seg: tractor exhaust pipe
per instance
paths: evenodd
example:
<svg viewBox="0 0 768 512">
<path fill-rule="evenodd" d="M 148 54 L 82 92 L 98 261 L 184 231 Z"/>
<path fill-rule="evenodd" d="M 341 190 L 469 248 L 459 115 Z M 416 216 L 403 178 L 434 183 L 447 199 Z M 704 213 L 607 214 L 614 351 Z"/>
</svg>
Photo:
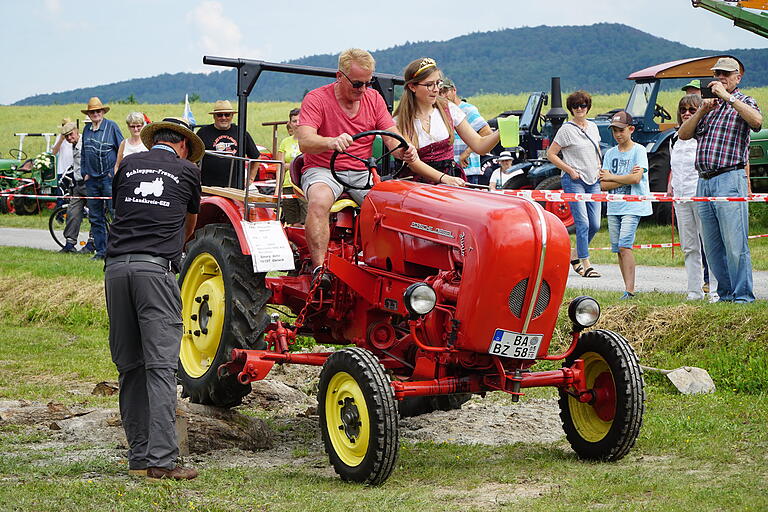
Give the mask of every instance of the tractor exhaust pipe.
<svg viewBox="0 0 768 512">
<path fill-rule="evenodd" d="M 548 119 L 551 123 L 553 128 L 553 137 L 568 117 L 568 112 L 563 107 L 561 93 L 560 77 L 551 77 L 551 107 L 544 118 Z"/>
</svg>

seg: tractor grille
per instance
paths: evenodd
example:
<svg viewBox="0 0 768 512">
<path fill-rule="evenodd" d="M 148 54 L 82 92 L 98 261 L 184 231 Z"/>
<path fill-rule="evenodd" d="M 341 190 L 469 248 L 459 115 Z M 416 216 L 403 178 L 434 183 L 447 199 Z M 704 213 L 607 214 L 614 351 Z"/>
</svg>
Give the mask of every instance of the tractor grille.
<svg viewBox="0 0 768 512">
<path fill-rule="evenodd" d="M 525 296 L 528 284 L 528 279 L 526 278 L 517 283 L 509 295 L 508 306 L 512 314 L 521 319 L 524 304 Z M 551 292 L 550 287 L 546 281 L 542 281 L 534 309 L 533 318 L 537 317 L 543 313 L 550 303 L 551 297 Z"/>
</svg>

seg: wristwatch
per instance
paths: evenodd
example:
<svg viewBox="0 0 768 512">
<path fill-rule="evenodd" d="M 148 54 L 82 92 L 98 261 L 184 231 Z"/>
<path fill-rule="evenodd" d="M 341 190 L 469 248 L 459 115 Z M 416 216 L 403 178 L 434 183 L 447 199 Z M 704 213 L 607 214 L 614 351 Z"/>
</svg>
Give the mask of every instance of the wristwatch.
<svg viewBox="0 0 768 512">
<path fill-rule="evenodd" d="M 735 95 L 730 95 L 730 97 L 728 99 L 729 104 L 733 105 L 734 103 L 737 99 Z"/>
</svg>

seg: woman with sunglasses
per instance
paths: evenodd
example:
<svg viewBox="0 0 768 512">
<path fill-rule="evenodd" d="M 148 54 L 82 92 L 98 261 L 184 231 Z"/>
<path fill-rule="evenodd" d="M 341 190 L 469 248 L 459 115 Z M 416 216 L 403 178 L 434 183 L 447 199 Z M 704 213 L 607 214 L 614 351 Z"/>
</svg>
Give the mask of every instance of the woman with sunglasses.
<svg viewBox="0 0 768 512">
<path fill-rule="evenodd" d="M 547 151 L 547 157 L 551 163 L 561 170 L 562 190 L 567 193 L 600 193 L 599 172 L 601 168 L 600 135 L 596 124 L 586 118 L 592 104 L 591 97 L 587 92 L 580 90 L 569 95 L 566 101 L 566 106 L 572 116 L 571 120 L 563 124 Z M 583 277 L 596 278 L 602 277 L 592 266 L 589 260 L 589 244 L 600 228 L 601 203 L 578 201 L 569 203 L 576 230 L 576 247 L 571 249 L 571 263 L 573 270 Z"/>
<path fill-rule="evenodd" d="M 130 154 L 146 151 L 148 150 L 141 141 L 140 133 L 145 124 L 145 118 L 143 114 L 139 112 L 130 112 L 126 118 L 126 123 L 130 134 L 128 138 L 124 139 L 119 146 L 115 168 L 116 173 L 122 159 L 126 156 Z"/>
<path fill-rule="evenodd" d="M 411 164 L 412 170 L 423 176 L 430 176 L 429 172 L 418 172 L 418 166 L 427 165 L 440 173 L 432 182 L 465 186 L 463 172 L 454 160 L 453 146 L 454 130 L 475 153 L 484 154 L 491 150 L 499 141 L 498 131 L 486 136 L 480 136 L 466 121 L 464 112 L 454 104 L 439 95 L 442 75 L 434 60 L 430 58 L 420 58 L 411 62 L 404 70 L 405 85 L 403 95 L 394 114 L 398 130 L 418 151 L 419 160 Z M 423 181 L 419 176 L 416 180 Z"/>
<path fill-rule="evenodd" d="M 701 222 L 698 211 L 698 203 L 675 201 L 675 210 L 687 277 L 687 300 L 704 300 L 703 252 L 700 239 L 701 227 Z M 695 138 L 684 140 L 678 138 L 676 133 L 670 141 L 671 145 L 670 157 L 671 177 L 667 191 L 668 195 L 678 197 L 691 197 L 696 195 L 697 185 L 699 179 L 698 172 L 694 166 L 698 143 Z M 702 105 L 702 97 L 696 94 L 687 94 L 679 102 L 677 120 L 679 125 L 691 118 Z"/>
</svg>

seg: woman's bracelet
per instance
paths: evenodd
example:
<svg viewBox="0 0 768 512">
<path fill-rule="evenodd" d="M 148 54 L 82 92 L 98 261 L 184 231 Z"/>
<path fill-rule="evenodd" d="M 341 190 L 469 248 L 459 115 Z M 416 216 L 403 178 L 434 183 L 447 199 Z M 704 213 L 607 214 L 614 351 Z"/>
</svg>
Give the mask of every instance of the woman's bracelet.
<svg viewBox="0 0 768 512">
<path fill-rule="evenodd" d="M 446 174 L 447 173 L 442 173 L 441 177 L 439 179 L 439 183 L 442 183 L 442 179 Z"/>
</svg>

